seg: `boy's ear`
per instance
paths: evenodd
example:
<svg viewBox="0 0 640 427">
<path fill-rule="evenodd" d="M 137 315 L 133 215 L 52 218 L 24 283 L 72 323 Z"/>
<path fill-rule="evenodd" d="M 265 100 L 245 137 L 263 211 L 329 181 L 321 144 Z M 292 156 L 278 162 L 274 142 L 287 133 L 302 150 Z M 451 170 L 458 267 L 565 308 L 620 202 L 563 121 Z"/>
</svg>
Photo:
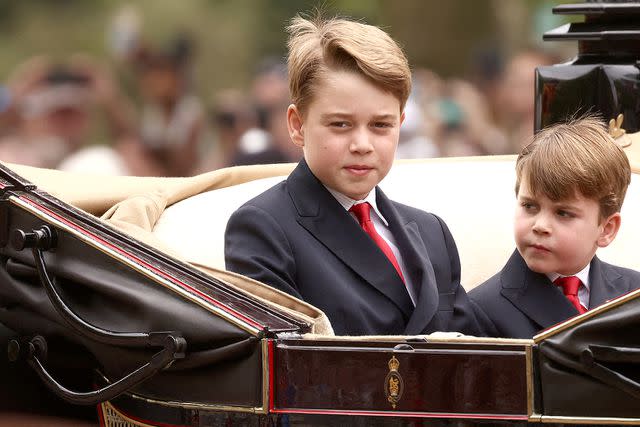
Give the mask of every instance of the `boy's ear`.
<svg viewBox="0 0 640 427">
<path fill-rule="evenodd" d="M 405 118 L 405 111 L 402 111 L 400 118 L 400 124 L 402 124 L 404 122 Z"/>
<path fill-rule="evenodd" d="M 621 216 L 619 212 L 617 212 L 607 217 L 609 218 L 604 219 L 601 225 L 602 229 L 601 233 L 596 243 L 598 247 L 605 247 L 609 245 L 615 238 L 620 227 L 621 223 Z"/>
<path fill-rule="evenodd" d="M 292 141 L 295 145 L 300 147 L 304 147 L 303 122 L 303 117 L 298 109 L 295 104 L 291 104 L 287 110 L 287 123 L 288 131 Z"/>
</svg>

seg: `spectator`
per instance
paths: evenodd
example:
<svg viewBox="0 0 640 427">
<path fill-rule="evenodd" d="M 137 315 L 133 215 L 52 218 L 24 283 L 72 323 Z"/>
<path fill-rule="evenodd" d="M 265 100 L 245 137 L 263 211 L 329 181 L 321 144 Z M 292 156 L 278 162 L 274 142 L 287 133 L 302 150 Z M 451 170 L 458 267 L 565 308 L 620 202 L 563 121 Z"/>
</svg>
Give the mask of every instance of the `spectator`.
<svg viewBox="0 0 640 427">
<path fill-rule="evenodd" d="M 205 133 L 205 123 L 204 110 L 198 97 L 192 92 L 190 76 L 193 46 L 191 40 L 183 34 L 172 40 L 165 49 L 154 49 L 142 46 L 136 54 L 134 62 L 143 102 L 140 132 L 142 142 L 151 160 L 157 164 L 163 175 L 172 176 L 184 176 L 193 174 L 197 163 L 201 141 Z"/>
<path fill-rule="evenodd" d="M 420 69 L 415 72 L 414 91 L 407 105 L 405 122 L 400 129 L 415 127 L 412 123 L 412 99 L 419 101 L 418 109 L 422 109 L 420 123 L 420 131 L 415 137 L 422 141 L 419 146 L 422 151 L 418 152 L 414 150 L 413 154 L 418 157 L 440 156 L 444 157 L 495 154 L 501 154 L 508 150 L 505 137 L 493 123 L 488 108 L 488 103 L 483 94 L 467 81 L 456 79 L 444 80 L 431 71 Z M 401 134 L 401 141 L 397 151 L 404 153 L 405 149 Z"/>
<path fill-rule="evenodd" d="M 231 161 L 231 165 L 291 162 L 297 162 L 302 156 L 302 151 L 291 142 L 286 125 L 286 112 L 290 102 L 286 65 L 280 61 L 268 58 L 261 63 L 253 80 L 251 90 L 258 117 L 258 128 L 249 129 L 240 139 L 237 152 Z"/>
<path fill-rule="evenodd" d="M 469 148 L 469 154 L 486 155 L 508 153 L 510 149 L 506 137 L 503 133 L 493 122 L 490 111 L 489 103 L 483 94 L 472 84 L 464 80 L 453 79 L 448 82 L 448 91 L 453 102 L 459 106 L 463 120 L 464 138 Z"/>
<path fill-rule="evenodd" d="M 501 79 L 495 100 L 496 105 L 497 123 L 506 134 L 510 145 L 510 153 L 519 153 L 524 143 L 533 135 L 535 115 L 534 105 L 535 87 L 535 68 L 539 66 L 550 65 L 558 61 L 553 56 L 539 49 L 529 48 L 518 53 L 510 59 L 507 63 Z"/>
<path fill-rule="evenodd" d="M 437 157 L 439 154 L 439 149 L 427 134 L 424 124 L 426 119 L 422 108 L 415 99 L 415 96 L 410 96 L 404 108 L 405 118 L 400 128 L 399 141 L 396 153 L 396 158 L 400 159 Z"/>
<path fill-rule="evenodd" d="M 201 171 L 207 171 L 231 165 L 238 154 L 241 138 L 250 129 L 258 130 L 258 118 L 257 113 L 247 96 L 239 90 L 233 89 L 225 89 L 215 95 L 211 109 L 210 119 L 214 133 L 214 146 L 209 152 L 200 167 Z"/>
<path fill-rule="evenodd" d="M 12 115 L 13 128 L 0 142 L 0 160 L 50 168 L 57 167 L 64 158 L 90 143 L 91 124 L 94 111 L 100 108 L 105 114 L 113 140 L 131 136 L 134 132 L 129 120 L 132 110 L 114 83 L 107 69 L 97 64 L 87 57 L 76 56 L 66 64 L 57 64 L 45 57 L 35 57 L 18 67 L 10 79 L 8 85 L 11 96 L 11 104 L 3 114 Z"/>
</svg>

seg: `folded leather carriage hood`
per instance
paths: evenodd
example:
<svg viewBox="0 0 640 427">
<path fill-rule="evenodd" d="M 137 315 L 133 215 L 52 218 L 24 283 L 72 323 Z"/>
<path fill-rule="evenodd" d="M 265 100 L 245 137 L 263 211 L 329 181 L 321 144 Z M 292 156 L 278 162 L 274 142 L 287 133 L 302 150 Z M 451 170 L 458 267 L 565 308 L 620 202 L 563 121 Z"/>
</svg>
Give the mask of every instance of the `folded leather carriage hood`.
<svg viewBox="0 0 640 427">
<path fill-rule="evenodd" d="M 73 403 L 92 404 L 111 399 L 124 392 L 155 400 L 253 407 L 262 405 L 263 375 L 263 338 L 279 332 L 308 332 L 308 326 L 224 283 L 120 233 L 95 218 L 37 190 L 34 186 L 4 168 L 0 173 L 0 190 L 3 196 L 0 202 L 0 323 L 20 337 L 9 343 L 9 357 L 17 363 L 28 363 L 54 393 Z"/>
<path fill-rule="evenodd" d="M 640 289 L 588 312 L 584 315 L 533 338 L 537 343 L 537 362 L 540 412 L 550 417 L 616 417 L 640 419 Z"/>
</svg>

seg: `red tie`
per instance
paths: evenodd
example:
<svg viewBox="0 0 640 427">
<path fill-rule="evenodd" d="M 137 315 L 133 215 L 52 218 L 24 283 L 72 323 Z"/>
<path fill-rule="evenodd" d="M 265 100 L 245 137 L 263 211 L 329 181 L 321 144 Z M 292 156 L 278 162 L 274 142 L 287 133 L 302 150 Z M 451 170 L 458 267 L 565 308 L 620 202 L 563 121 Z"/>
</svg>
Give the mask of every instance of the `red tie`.
<svg viewBox="0 0 640 427">
<path fill-rule="evenodd" d="M 353 205 L 349 211 L 354 213 L 360 225 L 363 229 L 372 239 L 387 257 L 393 265 L 404 283 L 404 278 L 400 267 L 396 258 L 387 242 L 378 234 L 370 217 L 371 205 L 367 202 Z"/>
<path fill-rule="evenodd" d="M 560 277 L 555 280 L 554 283 L 562 288 L 565 296 L 578 311 L 581 314 L 588 310 L 580 303 L 578 296 L 578 290 L 582 284 L 579 278 L 575 276 L 568 276 L 566 277 Z"/>
</svg>

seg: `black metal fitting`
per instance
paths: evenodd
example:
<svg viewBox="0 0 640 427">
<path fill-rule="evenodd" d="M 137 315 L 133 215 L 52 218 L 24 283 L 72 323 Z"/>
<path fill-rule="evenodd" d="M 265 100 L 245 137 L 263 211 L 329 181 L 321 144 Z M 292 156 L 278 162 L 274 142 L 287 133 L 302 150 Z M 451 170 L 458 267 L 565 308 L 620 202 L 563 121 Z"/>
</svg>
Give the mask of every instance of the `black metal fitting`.
<svg viewBox="0 0 640 427">
<path fill-rule="evenodd" d="M 35 229 L 31 232 L 26 232 L 20 229 L 16 229 L 11 235 L 11 243 L 14 249 L 21 252 L 23 249 L 38 248 L 45 251 L 54 248 L 57 242 L 57 236 L 55 230 L 47 225 L 43 225 L 40 229 Z"/>
</svg>

